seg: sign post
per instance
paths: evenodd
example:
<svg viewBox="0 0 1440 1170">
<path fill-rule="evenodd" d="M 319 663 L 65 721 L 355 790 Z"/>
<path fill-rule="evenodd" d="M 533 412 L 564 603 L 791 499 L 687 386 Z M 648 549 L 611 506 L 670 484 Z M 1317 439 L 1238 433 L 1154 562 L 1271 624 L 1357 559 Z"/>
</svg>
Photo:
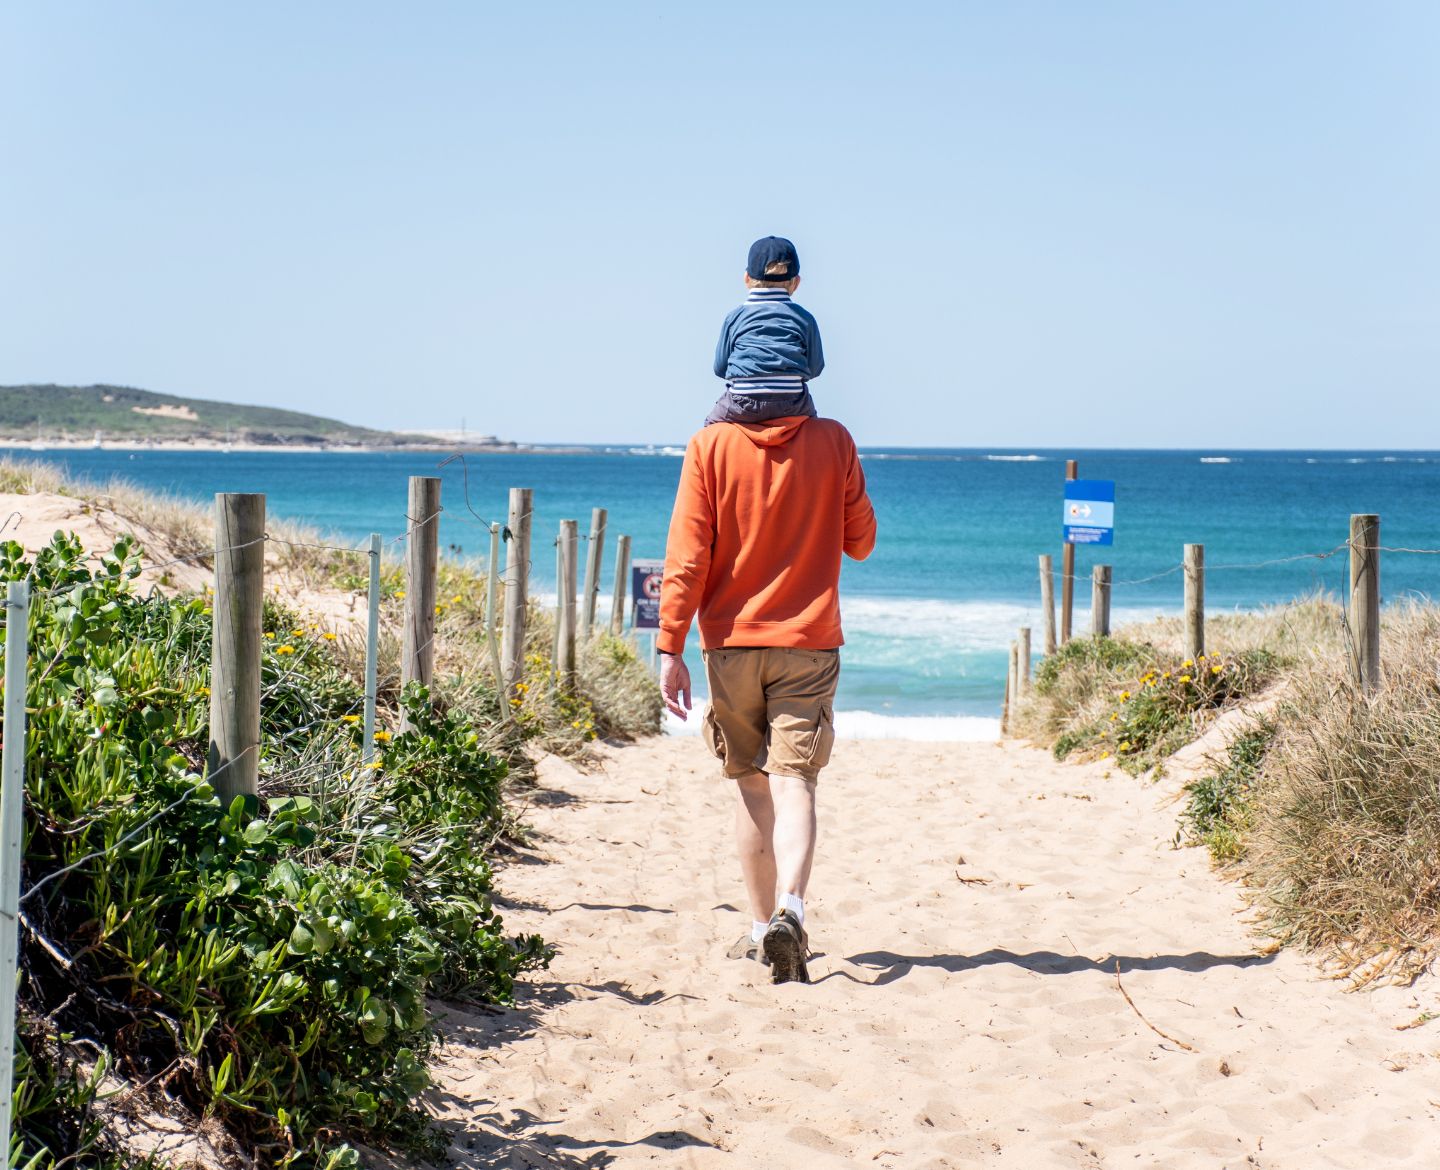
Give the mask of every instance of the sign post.
<svg viewBox="0 0 1440 1170">
<path fill-rule="evenodd" d="M 1062 646 L 1070 640 L 1072 627 L 1074 578 L 1075 574 L 1075 553 L 1073 544 L 1067 541 L 1062 545 L 1062 562 L 1061 585 L 1062 589 L 1060 642 Z M 1066 460 L 1065 479 L 1067 483 L 1078 479 L 1078 463 L 1074 460 Z"/>
<path fill-rule="evenodd" d="M 664 564 L 664 560 L 648 559 L 636 559 L 631 561 L 632 595 L 632 629 L 651 631 L 650 660 L 653 670 L 657 655 L 658 633 L 660 626 L 660 601 Z"/>
</svg>

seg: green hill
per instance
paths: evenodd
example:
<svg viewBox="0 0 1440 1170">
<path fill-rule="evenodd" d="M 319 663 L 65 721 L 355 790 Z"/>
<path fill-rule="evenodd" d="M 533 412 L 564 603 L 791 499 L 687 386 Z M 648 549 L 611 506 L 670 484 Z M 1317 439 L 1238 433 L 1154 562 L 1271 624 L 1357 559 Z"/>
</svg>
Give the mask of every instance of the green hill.
<svg viewBox="0 0 1440 1170">
<path fill-rule="evenodd" d="M 352 426 L 340 421 L 277 408 L 244 405 L 175 396 L 108 384 L 80 387 L 52 385 L 0 386 L 0 442 L 63 438 L 86 439 L 98 431 L 110 439 L 207 439 L 255 443 L 401 444 L 423 442 L 423 438 Z"/>
</svg>

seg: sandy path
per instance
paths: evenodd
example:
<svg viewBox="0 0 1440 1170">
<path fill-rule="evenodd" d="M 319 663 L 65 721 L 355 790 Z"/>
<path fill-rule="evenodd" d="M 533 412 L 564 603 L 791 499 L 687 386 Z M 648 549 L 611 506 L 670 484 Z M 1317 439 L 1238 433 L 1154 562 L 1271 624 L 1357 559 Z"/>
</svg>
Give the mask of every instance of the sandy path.
<svg viewBox="0 0 1440 1170">
<path fill-rule="evenodd" d="M 1237 891 L 1213 877 L 1201 851 L 1171 849 L 1175 813 L 1156 790 L 1098 768 L 1060 766 L 1033 749 L 985 744 L 843 743 L 822 782 L 821 849 L 810 902 L 815 986 L 770 987 L 760 965 L 724 960 L 724 950 L 745 928 L 738 872 L 729 850 L 729 795 L 695 739 L 664 739 L 612 752 L 603 770 L 586 775 L 552 766 L 530 818 L 538 832 L 534 864 L 511 865 L 503 875 L 512 925 L 543 930 L 561 953 L 514 1010 L 487 1016 L 450 1010 L 436 1106 L 455 1121 L 455 1167 L 906 1167 L 1237 1167 L 1434 1167 L 1440 1157 L 1440 1023 L 1397 1032 L 1437 1000 L 1434 986 L 1349 995 L 1296 955 L 1263 955 L 1243 923 Z M 1197 1050 L 1189 1053 L 1145 1026 L 1116 988 L 1116 959 L 1125 988 L 1153 1025 Z"/>
</svg>

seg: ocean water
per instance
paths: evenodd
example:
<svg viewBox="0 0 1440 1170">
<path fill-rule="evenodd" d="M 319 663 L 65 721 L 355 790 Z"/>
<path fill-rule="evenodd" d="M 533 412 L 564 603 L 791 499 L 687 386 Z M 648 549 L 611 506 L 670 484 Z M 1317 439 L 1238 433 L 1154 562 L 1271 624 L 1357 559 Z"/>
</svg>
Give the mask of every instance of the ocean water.
<svg viewBox="0 0 1440 1170">
<path fill-rule="evenodd" d="M 1321 559 L 1346 541 L 1351 512 L 1380 513 L 1384 546 L 1440 549 L 1440 452 L 916 450 L 864 450 L 864 465 L 880 528 L 876 553 L 863 564 L 846 563 L 842 583 L 846 640 L 837 722 L 846 734 L 949 738 L 993 735 L 1004 682 L 1009 642 L 1022 624 L 1041 629 L 1036 555 L 1049 551 L 1060 566 L 1064 459 L 1077 457 L 1082 477 L 1116 480 L 1116 534 L 1113 548 L 1078 548 L 1075 629 L 1088 630 L 1090 566 L 1108 562 L 1114 568 L 1114 622 L 1180 611 L 1182 580 L 1175 568 L 1188 541 L 1206 545 L 1208 611 L 1244 610 L 1324 589 L 1343 596 L 1348 578 L 1344 550 Z M 336 453 L 17 450 L 10 454 L 57 463 L 76 476 L 101 481 L 117 475 L 145 487 L 205 501 L 216 491 L 264 491 L 271 514 L 302 520 L 357 544 L 372 530 L 390 537 L 403 532 L 408 475 L 441 475 L 445 508 L 440 539 L 453 557 L 484 557 L 489 519 L 503 520 L 510 486 L 535 489 L 535 589 L 554 593 L 554 569 L 549 544 L 562 518 L 576 518 L 585 532 L 592 505 L 609 508 L 611 537 L 602 579 L 606 597 L 613 580 L 613 535 L 630 533 L 635 556 L 660 556 L 680 465 L 679 449 L 595 449 L 591 454 L 475 454 L 439 467 L 445 456 L 432 453 Z M 1396 552 L 1382 557 L 1382 588 L 1387 602 L 1440 592 L 1440 556 Z"/>
</svg>

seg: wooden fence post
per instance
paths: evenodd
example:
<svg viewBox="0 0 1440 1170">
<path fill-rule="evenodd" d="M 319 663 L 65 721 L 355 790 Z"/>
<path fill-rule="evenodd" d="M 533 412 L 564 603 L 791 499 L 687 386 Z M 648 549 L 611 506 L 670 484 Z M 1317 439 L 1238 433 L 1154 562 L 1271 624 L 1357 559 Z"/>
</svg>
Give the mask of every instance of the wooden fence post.
<svg viewBox="0 0 1440 1170">
<path fill-rule="evenodd" d="M 620 535 L 617 542 L 615 562 L 615 582 L 610 624 L 611 633 L 616 637 L 622 636 L 624 628 L 631 542 L 630 535 Z"/>
<path fill-rule="evenodd" d="M 497 693 L 502 696 L 501 710 L 502 719 L 508 716 L 508 705 L 503 701 L 504 681 L 500 647 L 498 636 L 497 607 L 500 570 L 499 565 L 502 527 L 497 521 L 489 525 L 490 543 L 487 571 L 486 614 L 486 639 L 492 673 Z"/>
<path fill-rule="evenodd" d="M 212 644 L 210 741 L 208 751 L 208 777 L 225 807 L 238 795 L 258 795 L 264 554 L 266 500 L 263 494 L 220 493 L 215 496 L 215 581 L 212 611 Z"/>
<path fill-rule="evenodd" d="M 1019 632 L 1019 640 L 1018 652 L 1019 664 L 1018 695 L 1023 697 L 1029 693 L 1031 681 L 1032 632 L 1030 627 L 1020 627 Z"/>
<path fill-rule="evenodd" d="M 1016 642 L 1012 641 L 1009 648 L 1009 657 L 1006 686 L 1001 718 L 1001 736 L 1008 734 L 1017 690 L 1018 660 L 1018 646 Z"/>
<path fill-rule="evenodd" d="M 1099 637 L 1108 637 L 1111 631 L 1110 616 L 1111 603 L 1112 565 L 1095 565 L 1092 571 L 1092 635 Z"/>
<path fill-rule="evenodd" d="M 1039 572 L 1043 621 L 1044 654 L 1048 657 L 1056 653 L 1056 623 L 1054 589 L 1053 560 L 1051 554 L 1040 554 L 1039 559 Z"/>
<path fill-rule="evenodd" d="M 608 515 L 606 508 L 593 508 L 590 527 L 581 615 L 581 629 L 583 637 L 587 640 L 593 636 L 597 614 L 603 551 L 605 541 Z"/>
<path fill-rule="evenodd" d="M 1184 633 L 1186 658 L 1197 659 L 1205 652 L 1205 595 L 1204 546 L 1200 544 L 1186 544 L 1184 548 Z"/>
<path fill-rule="evenodd" d="M 401 676 L 402 688 L 413 681 L 429 686 L 433 678 L 434 642 L 436 619 L 439 517 L 441 510 L 441 481 L 438 477 L 410 477 L 407 516 L 406 587 Z M 402 712 L 401 729 L 410 726 Z"/>
<path fill-rule="evenodd" d="M 362 763 L 367 764 L 373 759 L 375 752 L 374 734 L 376 729 L 378 693 L 378 660 L 381 596 L 381 576 L 382 536 L 373 532 L 369 537 L 368 558 L 367 621 L 361 756 Z"/>
<path fill-rule="evenodd" d="M 1353 514 L 1350 519 L 1349 559 L 1350 573 L 1350 610 L 1353 627 L 1352 664 L 1356 683 L 1366 695 L 1374 694 L 1380 682 L 1380 516 L 1373 514 Z"/>
<path fill-rule="evenodd" d="M 512 697 L 518 695 L 518 687 L 524 678 L 524 660 L 528 581 L 531 550 L 531 526 L 533 507 L 533 489 L 511 488 L 509 495 L 504 591 L 504 616 L 502 660 L 505 673 L 504 686 Z"/>
<path fill-rule="evenodd" d="M 574 692 L 576 677 L 576 591 L 578 540 L 578 522 L 574 520 L 561 520 L 558 547 L 559 552 L 557 580 L 558 603 L 557 610 L 557 666 L 564 688 L 569 692 Z"/>
</svg>

